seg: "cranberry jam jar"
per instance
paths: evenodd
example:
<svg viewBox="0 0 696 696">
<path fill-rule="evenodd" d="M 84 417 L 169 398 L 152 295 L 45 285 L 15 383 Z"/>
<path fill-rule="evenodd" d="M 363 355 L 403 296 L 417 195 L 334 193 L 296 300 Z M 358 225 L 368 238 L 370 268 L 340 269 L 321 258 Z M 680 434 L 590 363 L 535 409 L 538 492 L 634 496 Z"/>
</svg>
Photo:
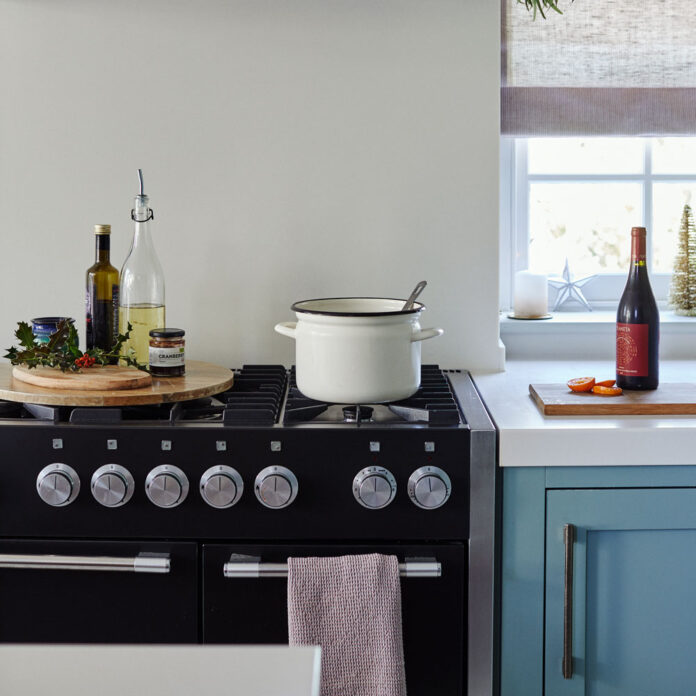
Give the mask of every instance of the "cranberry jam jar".
<svg viewBox="0 0 696 696">
<path fill-rule="evenodd" d="M 159 328 L 149 331 L 149 367 L 152 377 L 179 377 L 185 375 L 185 331 L 177 328 Z"/>
</svg>

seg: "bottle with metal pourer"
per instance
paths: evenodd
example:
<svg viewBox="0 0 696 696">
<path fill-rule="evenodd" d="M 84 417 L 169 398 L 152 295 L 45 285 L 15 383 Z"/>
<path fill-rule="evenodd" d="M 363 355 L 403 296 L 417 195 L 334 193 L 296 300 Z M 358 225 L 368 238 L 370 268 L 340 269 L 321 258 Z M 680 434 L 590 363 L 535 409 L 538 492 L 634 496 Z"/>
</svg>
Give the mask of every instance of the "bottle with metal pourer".
<svg viewBox="0 0 696 696">
<path fill-rule="evenodd" d="M 165 289 L 164 274 L 152 241 L 150 224 L 154 217 L 154 212 L 149 206 L 149 198 L 144 192 L 142 169 L 138 169 L 139 193 L 136 197 L 131 214 L 135 226 L 132 246 L 120 272 L 120 291 L 119 328 L 121 333 L 125 333 L 130 322 L 132 326 L 130 340 L 124 344 L 123 350 L 127 352 L 132 347 L 135 351 L 135 357 L 139 363 L 147 364 L 149 352 L 149 332 L 153 329 L 165 327 Z"/>
</svg>

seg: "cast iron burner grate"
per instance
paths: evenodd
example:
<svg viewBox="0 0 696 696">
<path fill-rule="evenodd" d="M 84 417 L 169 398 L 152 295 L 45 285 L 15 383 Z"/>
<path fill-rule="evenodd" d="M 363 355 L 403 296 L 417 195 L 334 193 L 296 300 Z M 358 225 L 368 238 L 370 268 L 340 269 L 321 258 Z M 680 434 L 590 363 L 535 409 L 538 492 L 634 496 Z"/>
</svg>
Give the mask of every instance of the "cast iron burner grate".
<svg viewBox="0 0 696 696">
<path fill-rule="evenodd" d="M 289 385 L 283 420 L 284 425 L 289 425 L 310 422 L 328 424 L 350 423 L 359 426 L 367 423 L 385 425 L 395 423 L 409 423 L 440 426 L 449 425 L 460 425 L 463 421 L 460 411 L 445 372 L 437 365 L 423 365 L 421 369 L 421 387 L 411 398 L 387 404 L 363 405 L 358 406 L 352 405 L 344 406 L 315 401 L 306 397 L 299 391 L 296 381 L 295 366 L 290 370 Z"/>
<path fill-rule="evenodd" d="M 199 420 L 220 421 L 226 426 L 270 426 L 277 423 L 286 388 L 287 376 L 286 368 L 281 365 L 245 365 L 239 370 L 235 371 L 234 383 L 229 391 L 218 394 L 206 403 L 183 402 L 181 412 L 176 420 L 193 421 Z"/>
<path fill-rule="evenodd" d="M 223 419 L 224 425 L 272 425 L 277 422 L 285 393 L 287 380 L 287 369 L 281 365 L 244 365 L 240 371 L 236 372 L 232 389 L 215 397 L 224 404 Z"/>
</svg>

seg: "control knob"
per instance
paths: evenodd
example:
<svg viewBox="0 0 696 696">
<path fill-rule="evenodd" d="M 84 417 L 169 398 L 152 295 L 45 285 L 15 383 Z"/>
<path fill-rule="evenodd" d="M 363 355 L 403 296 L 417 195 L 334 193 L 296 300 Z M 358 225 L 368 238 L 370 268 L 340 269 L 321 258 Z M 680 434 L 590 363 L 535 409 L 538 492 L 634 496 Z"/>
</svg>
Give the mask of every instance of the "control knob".
<svg viewBox="0 0 696 696">
<path fill-rule="evenodd" d="M 356 500 L 363 506 L 369 509 L 382 509 L 391 503 L 395 496 L 397 487 L 395 478 L 389 470 L 378 466 L 371 466 L 360 471 L 353 480 L 353 493 Z"/>
<path fill-rule="evenodd" d="M 189 488 L 189 482 L 185 473 L 179 467 L 168 465 L 160 465 L 151 470 L 146 479 L 145 486 L 146 494 L 150 501 L 158 507 L 167 508 L 172 508 L 181 504 L 187 496 Z"/>
<path fill-rule="evenodd" d="M 36 482 L 37 491 L 41 499 L 46 503 L 52 506 L 59 507 L 69 505 L 77 496 L 80 489 L 80 481 L 77 472 L 70 466 L 60 463 L 54 463 L 45 467 L 39 472 Z"/>
<path fill-rule="evenodd" d="M 299 485 L 296 477 L 291 470 L 281 466 L 270 466 L 260 471 L 255 480 L 255 493 L 258 500 L 266 507 L 276 509 L 287 507 L 293 502 L 297 494 Z"/>
<path fill-rule="evenodd" d="M 243 481 L 241 476 L 233 467 L 219 465 L 210 468 L 204 472 L 200 480 L 200 490 L 203 500 L 211 506 L 218 509 L 228 508 L 236 504 L 241 497 L 243 490 Z"/>
<path fill-rule="evenodd" d="M 430 466 L 424 466 L 413 472 L 408 481 L 408 495 L 414 504 L 423 509 L 437 509 L 446 503 L 451 493 L 452 488 L 451 481 L 447 473 L 438 467 Z"/>
<path fill-rule="evenodd" d="M 95 471 L 91 480 L 91 489 L 93 497 L 103 506 L 112 508 L 124 505 L 131 499 L 134 491 L 134 480 L 131 474 L 125 467 L 115 464 L 106 464 Z"/>
</svg>

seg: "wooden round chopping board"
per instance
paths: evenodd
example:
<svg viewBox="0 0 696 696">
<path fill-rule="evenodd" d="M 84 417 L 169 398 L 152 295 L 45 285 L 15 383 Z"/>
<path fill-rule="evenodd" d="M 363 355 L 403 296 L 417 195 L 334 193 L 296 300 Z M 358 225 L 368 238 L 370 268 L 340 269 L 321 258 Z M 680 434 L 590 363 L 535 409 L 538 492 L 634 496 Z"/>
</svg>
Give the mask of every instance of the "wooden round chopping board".
<svg viewBox="0 0 696 696">
<path fill-rule="evenodd" d="M 83 369 L 79 372 L 62 372 L 58 368 L 38 367 L 32 369 L 22 366 L 13 366 L 12 375 L 14 379 L 40 387 L 45 387 L 51 389 L 64 389 L 98 391 L 105 391 L 140 388 L 148 386 L 153 382 L 150 374 L 132 367 L 115 366 L 95 366 Z"/>
<path fill-rule="evenodd" d="M 152 380 L 149 384 L 133 388 L 101 389 L 63 388 L 51 388 L 28 383 L 13 376 L 13 366 L 6 362 L 0 363 L 0 400 L 56 406 L 117 406 L 168 403 L 193 399 L 213 395 L 229 389 L 233 382 L 233 372 L 226 368 L 209 363 L 197 361 L 186 361 L 186 375 L 175 378 L 157 378 L 143 372 L 139 373 Z M 80 375 L 96 368 L 87 368 Z"/>
</svg>

